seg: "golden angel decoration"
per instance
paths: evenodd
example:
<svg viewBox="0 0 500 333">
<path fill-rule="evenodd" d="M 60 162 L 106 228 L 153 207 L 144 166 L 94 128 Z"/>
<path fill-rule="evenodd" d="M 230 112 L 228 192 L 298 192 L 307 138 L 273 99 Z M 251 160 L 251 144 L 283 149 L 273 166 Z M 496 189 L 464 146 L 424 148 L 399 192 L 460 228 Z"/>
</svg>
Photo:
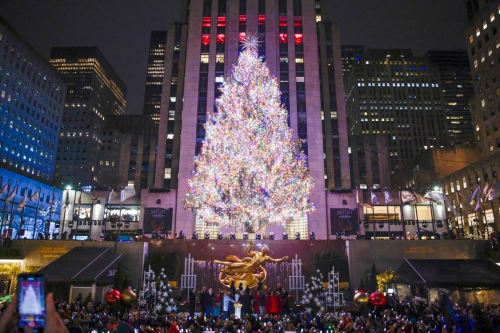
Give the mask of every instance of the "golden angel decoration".
<svg viewBox="0 0 500 333">
<path fill-rule="evenodd" d="M 267 262 L 279 263 L 288 260 L 288 255 L 278 259 L 272 258 L 269 254 L 269 248 L 265 244 L 260 251 L 254 250 L 254 243 L 249 241 L 249 247 L 247 251 L 247 256 L 241 259 L 234 255 L 228 255 L 224 261 L 214 260 L 214 264 L 220 264 L 224 266 L 220 271 L 219 276 L 219 280 L 222 285 L 227 288 L 230 288 L 233 282 L 235 288 L 239 288 L 240 284 L 244 289 L 248 287 L 251 289 L 256 288 L 260 283 L 264 283 L 267 277 L 267 273 L 263 265 Z"/>
</svg>

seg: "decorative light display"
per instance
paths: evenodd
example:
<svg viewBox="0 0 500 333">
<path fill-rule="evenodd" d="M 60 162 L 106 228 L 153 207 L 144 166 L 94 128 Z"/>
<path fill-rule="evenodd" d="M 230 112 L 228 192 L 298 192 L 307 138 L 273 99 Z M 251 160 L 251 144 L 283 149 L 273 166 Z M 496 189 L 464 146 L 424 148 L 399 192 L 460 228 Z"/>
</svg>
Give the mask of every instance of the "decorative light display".
<svg viewBox="0 0 500 333">
<path fill-rule="evenodd" d="M 208 34 L 202 34 L 201 41 L 202 45 L 206 46 L 210 44 L 210 35 Z"/>
<path fill-rule="evenodd" d="M 307 312 L 312 313 L 316 313 L 321 310 L 325 310 L 325 305 L 328 300 L 327 298 L 329 297 L 323 284 L 324 275 L 318 270 L 316 271 L 317 275 L 315 276 L 311 276 L 310 282 L 305 284 L 304 294 L 302 296 L 301 303 L 305 308 Z"/>
<path fill-rule="evenodd" d="M 254 36 L 244 41 L 244 50 L 241 54 L 231 76 L 225 80 L 220 98 L 216 102 L 218 112 L 209 114 L 205 127 L 206 135 L 200 155 L 196 157 L 194 173 L 189 182 L 189 189 L 184 203 L 186 208 L 190 208 L 207 226 L 230 226 L 245 232 L 257 232 L 263 230 L 269 224 L 287 224 L 304 217 L 314 209 L 309 200 L 309 196 L 313 187 L 313 181 L 309 174 L 306 157 L 293 137 L 292 131 L 287 124 L 287 112 L 280 103 L 279 83 L 271 76 L 267 67 L 257 56 L 258 42 Z"/>
<path fill-rule="evenodd" d="M 282 44 L 287 44 L 288 42 L 288 34 L 286 33 L 279 33 L 279 43 Z"/>
<path fill-rule="evenodd" d="M 241 43 L 245 42 L 246 38 L 246 33 L 244 32 L 240 32 L 239 35 L 239 42 Z"/>
</svg>

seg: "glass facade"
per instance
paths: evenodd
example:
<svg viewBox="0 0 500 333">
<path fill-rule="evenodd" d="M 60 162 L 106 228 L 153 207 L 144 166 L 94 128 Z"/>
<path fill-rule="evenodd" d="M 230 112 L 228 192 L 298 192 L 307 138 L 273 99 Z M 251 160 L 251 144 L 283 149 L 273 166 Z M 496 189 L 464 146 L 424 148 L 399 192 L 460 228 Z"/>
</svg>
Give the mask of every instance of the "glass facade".
<svg viewBox="0 0 500 333">
<path fill-rule="evenodd" d="M 30 239 L 35 238 L 47 238 L 52 237 L 57 234 L 62 204 L 62 191 L 47 183 L 30 178 L 2 168 L 0 168 L 0 216 L 1 222 L 0 226 L 1 234 L 4 236 L 8 234 L 12 239 L 26 238 Z"/>
<path fill-rule="evenodd" d="M 27 45 L 23 42 L 5 25 L 0 20 L 0 164 L 10 169 L 42 179 L 51 180 L 54 173 L 54 163 L 59 139 L 58 135 L 60 126 L 65 90 L 64 84 L 55 71 Z"/>
</svg>

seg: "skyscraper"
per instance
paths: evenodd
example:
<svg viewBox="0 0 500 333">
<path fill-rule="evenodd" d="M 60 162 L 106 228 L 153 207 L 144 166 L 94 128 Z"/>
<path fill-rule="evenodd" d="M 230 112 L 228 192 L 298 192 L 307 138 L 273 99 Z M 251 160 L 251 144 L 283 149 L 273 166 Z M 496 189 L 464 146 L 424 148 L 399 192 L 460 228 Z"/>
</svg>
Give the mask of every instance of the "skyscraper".
<svg viewBox="0 0 500 333">
<path fill-rule="evenodd" d="M 387 135 L 389 139 L 389 154 L 391 173 L 411 162 L 424 150 L 445 145 L 446 137 L 445 125 L 439 75 L 437 68 L 430 66 L 426 58 L 413 56 L 410 50 L 398 50 L 368 49 L 363 53 L 363 58 L 353 65 L 346 82 L 346 107 L 351 135 Z"/>
<path fill-rule="evenodd" d="M 0 220 L 0 232 L 2 236 L 34 238 L 49 233 L 59 219 L 59 211 L 62 192 L 53 186 L 54 170 L 66 87 L 64 83 L 56 71 L 8 25 L 0 19 Z"/>
<path fill-rule="evenodd" d="M 157 123 L 159 122 L 160 116 L 161 97 L 164 77 L 165 58 L 167 38 L 167 31 L 153 31 L 151 34 L 151 38 L 148 56 L 145 89 L 143 114 L 149 116 Z"/>
<path fill-rule="evenodd" d="M 498 83 L 500 75 L 500 66 L 499 62 L 500 42 L 498 36 L 500 17 L 500 7 L 497 2 L 484 0 L 468 0 L 466 4 L 469 18 L 469 25 L 466 30 L 467 47 L 472 73 L 475 96 L 472 101 L 472 105 L 475 137 L 481 152 L 484 156 L 494 154 L 500 150 L 500 93 Z"/>
<path fill-rule="evenodd" d="M 20 39 L 15 32 L 2 21 L 0 21 L 0 107 L 1 114 L 0 127 L 0 163 L 13 169 L 45 180 L 53 180 L 55 159 L 59 138 L 59 133 L 65 90 L 65 86 L 60 77 L 38 53 Z"/>
<path fill-rule="evenodd" d="M 104 126 L 107 117 L 113 115 L 119 115 L 124 113 L 126 104 L 126 87 L 99 50 L 95 47 L 58 47 L 51 50 L 50 62 L 60 74 L 68 87 L 65 101 L 56 166 L 56 175 L 63 184 L 70 184 L 86 189 L 91 189 L 97 186 L 112 187 L 116 186 L 119 151 L 119 143 L 117 138 L 107 134 Z"/>
<path fill-rule="evenodd" d="M 310 0 L 279 0 L 275 1 L 255 0 L 195 0 L 189 2 L 187 24 L 179 24 L 169 29 L 160 117 L 158 145 L 154 186 L 143 199 L 144 208 L 173 207 L 173 231 L 188 234 L 194 231 L 203 232 L 204 228 L 203 221 L 196 220 L 191 211 L 184 209 L 182 203 L 186 194 L 188 180 L 191 176 L 195 157 L 200 151 L 205 136 L 204 127 L 208 113 L 215 111 L 215 101 L 219 95 L 224 76 L 230 74 L 246 36 L 258 35 L 259 41 L 259 55 L 266 63 L 273 75 L 279 80 L 282 104 L 288 111 L 288 121 L 308 158 L 309 168 L 315 184 L 311 198 L 317 209 L 300 227 L 301 231 L 315 232 L 316 238 L 328 238 L 328 206 L 347 205 L 347 200 L 329 199 L 331 195 L 325 191 L 350 188 L 350 178 L 346 123 L 343 96 L 342 70 L 338 36 L 333 25 L 322 20 L 320 1 Z"/>
<path fill-rule="evenodd" d="M 469 145 L 473 143 L 473 136 L 470 101 L 473 96 L 472 76 L 471 77 L 467 54 L 463 51 L 440 51 L 434 50 L 427 53 L 427 57 L 430 65 L 436 66 L 439 74 L 439 81 L 442 94 L 443 104 L 446 122 L 447 140 L 450 145 L 465 144 Z"/>
</svg>

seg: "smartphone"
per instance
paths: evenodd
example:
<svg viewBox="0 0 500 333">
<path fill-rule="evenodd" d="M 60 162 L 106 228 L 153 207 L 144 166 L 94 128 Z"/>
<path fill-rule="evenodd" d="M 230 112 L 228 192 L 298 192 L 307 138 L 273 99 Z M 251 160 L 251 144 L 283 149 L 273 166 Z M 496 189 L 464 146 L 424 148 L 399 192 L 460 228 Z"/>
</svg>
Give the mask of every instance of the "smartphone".
<svg viewBox="0 0 500 333">
<path fill-rule="evenodd" d="M 38 274 L 19 274 L 17 282 L 17 309 L 19 318 L 18 325 L 21 329 L 26 326 L 34 328 L 43 328 L 45 324 L 45 315 L 46 311 L 45 304 L 45 281 L 42 275 Z"/>
</svg>

